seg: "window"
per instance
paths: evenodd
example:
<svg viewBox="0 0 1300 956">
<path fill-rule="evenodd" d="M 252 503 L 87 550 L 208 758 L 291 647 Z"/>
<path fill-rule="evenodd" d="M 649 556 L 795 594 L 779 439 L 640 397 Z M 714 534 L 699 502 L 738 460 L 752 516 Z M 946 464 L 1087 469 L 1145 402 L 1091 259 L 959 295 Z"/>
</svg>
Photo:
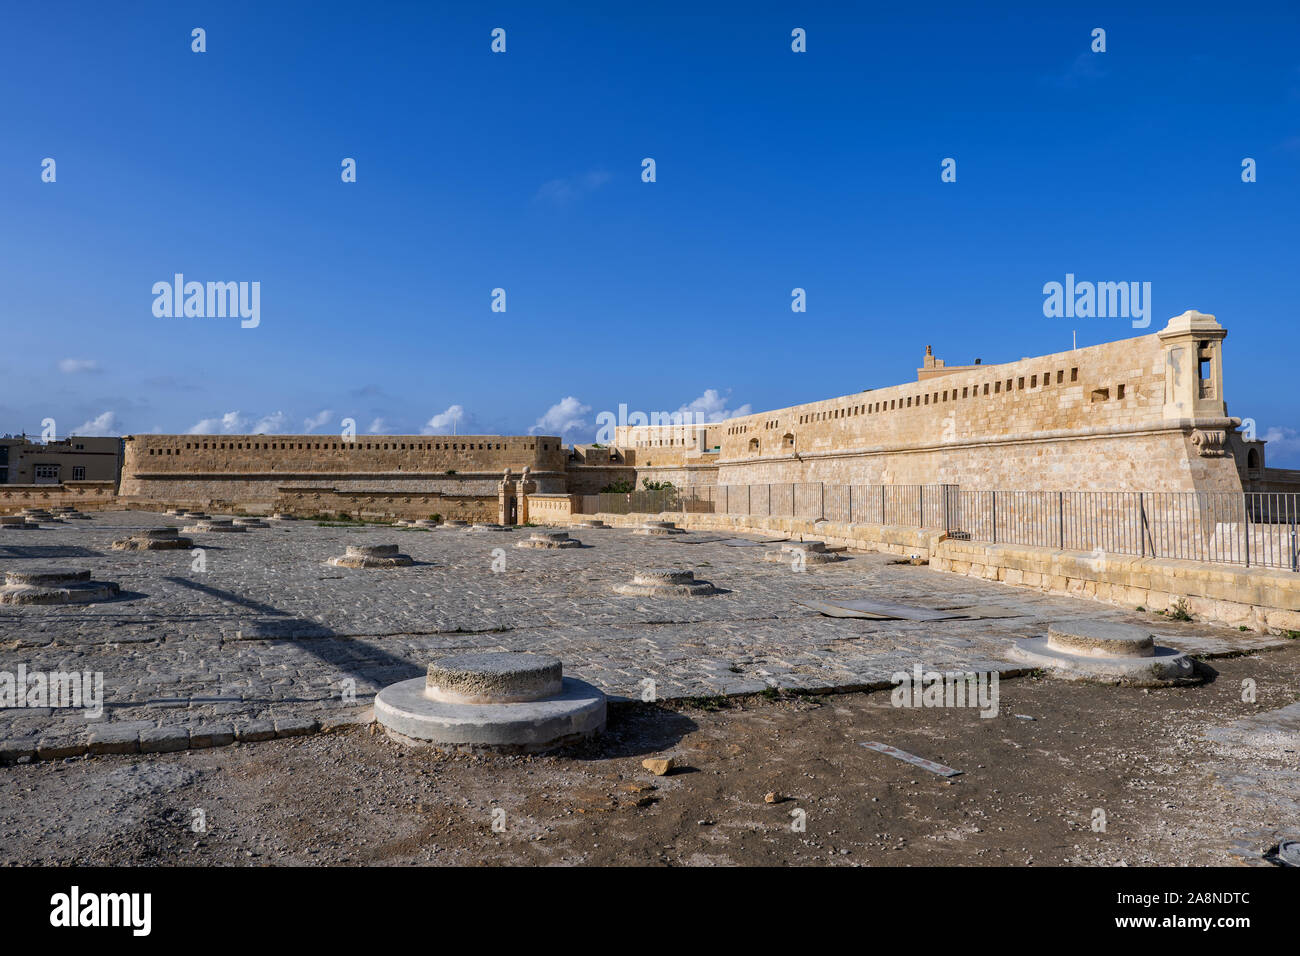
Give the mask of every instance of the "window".
<svg viewBox="0 0 1300 956">
<path fill-rule="evenodd" d="M 72 473 L 72 480 L 76 481 L 85 480 L 85 466 L 73 466 Z"/>
</svg>

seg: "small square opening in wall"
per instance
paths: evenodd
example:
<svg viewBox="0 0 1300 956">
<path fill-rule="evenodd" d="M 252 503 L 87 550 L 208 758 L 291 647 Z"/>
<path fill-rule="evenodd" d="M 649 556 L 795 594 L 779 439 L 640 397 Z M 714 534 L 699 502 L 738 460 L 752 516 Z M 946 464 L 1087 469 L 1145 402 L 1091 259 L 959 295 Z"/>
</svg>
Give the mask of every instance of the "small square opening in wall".
<svg viewBox="0 0 1300 956">
<path fill-rule="evenodd" d="M 1109 388 L 1098 388 L 1091 391 L 1091 402 L 1094 403 L 1103 402 L 1109 400 L 1110 396 L 1110 392 Z"/>
<path fill-rule="evenodd" d="M 1078 378 L 1078 368 L 1077 367 L 1070 369 L 1070 382 L 1076 382 Z"/>
<path fill-rule="evenodd" d="M 1125 396 L 1125 385 L 1121 384 L 1116 387 L 1116 399 L 1123 399 Z"/>
<path fill-rule="evenodd" d="M 1057 384 L 1063 383 L 1064 378 L 1064 374 L 1063 370 L 1058 370 L 1056 374 L 1056 380 Z"/>
</svg>

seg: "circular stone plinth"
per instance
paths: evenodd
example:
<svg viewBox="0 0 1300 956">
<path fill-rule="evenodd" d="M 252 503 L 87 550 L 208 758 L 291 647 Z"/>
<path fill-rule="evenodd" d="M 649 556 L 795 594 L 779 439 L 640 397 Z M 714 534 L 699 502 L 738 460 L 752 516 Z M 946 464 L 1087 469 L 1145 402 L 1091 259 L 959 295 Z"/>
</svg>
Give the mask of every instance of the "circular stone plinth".
<svg viewBox="0 0 1300 956">
<path fill-rule="evenodd" d="M 1016 640 L 1009 655 L 1014 659 L 1047 669 L 1067 679 L 1145 687 L 1155 687 L 1198 683 L 1202 680 L 1191 657 L 1172 648 L 1154 645 L 1150 635 L 1141 629 L 1123 625 L 1073 621 L 1049 626 L 1049 636 Z M 1118 632 L 1110 634 L 1109 628 L 1119 628 Z M 1058 643 L 1063 638 L 1067 642 L 1064 646 Z"/>
<path fill-rule="evenodd" d="M 294 515 L 286 513 L 275 513 L 270 516 L 271 520 L 280 521 L 294 521 L 298 519 Z"/>
<path fill-rule="evenodd" d="M 632 582 L 615 586 L 615 593 L 627 596 L 699 596 L 715 594 L 716 590 L 710 583 L 696 580 L 693 571 L 669 568 L 641 570 L 636 573 Z"/>
<path fill-rule="evenodd" d="M 557 531 L 534 533 L 527 539 L 521 540 L 516 543 L 516 548 L 547 549 L 565 549 L 581 547 L 581 542 L 569 536 L 567 532 Z"/>
<path fill-rule="evenodd" d="M 593 519 L 591 520 L 580 520 L 572 523 L 568 526 L 573 529 L 606 529 L 609 527 L 604 521 Z"/>
<path fill-rule="evenodd" d="M 233 524 L 239 526 L 249 528 L 265 528 L 270 526 L 265 520 L 260 518 L 250 517 L 242 517 L 233 519 Z"/>
<path fill-rule="evenodd" d="M 779 547 L 779 551 L 790 552 L 795 552 L 800 551 L 810 553 L 822 553 L 826 552 L 826 547 L 823 541 L 809 540 L 807 541 L 791 541 L 782 543 Z"/>
<path fill-rule="evenodd" d="M 658 524 L 643 524 L 632 531 L 633 535 L 649 535 L 655 537 L 665 537 L 669 535 L 682 535 L 682 529 L 666 523 Z"/>
<path fill-rule="evenodd" d="M 0 517 L 0 528 L 30 529 L 39 528 L 39 523 L 24 516 L 18 515 L 14 516 L 6 516 Z"/>
<path fill-rule="evenodd" d="M 53 604 L 88 603 L 111 599 L 120 592 L 115 583 L 91 581 L 89 570 L 69 569 L 33 569 L 33 570 L 5 572 L 5 585 L 0 588 L 0 604 Z"/>
<path fill-rule="evenodd" d="M 469 526 L 468 522 L 461 520 L 449 520 L 444 522 L 444 526 L 450 528 L 464 528 Z"/>
<path fill-rule="evenodd" d="M 148 530 L 124 539 L 114 541 L 111 546 L 115 550 L 135 551 L 140 550 L 171 550 L 188 549 L 193 547 L 193 539 L 178 536 L 178 529 L 172 527 Z"/>
<path fill-rule="evenodd" d="M 834 563 L 840 560 L 840 556 L 831 552 L 819 551 L 807 551 L 796 547 L 766 551 L 763 556 L 763 561 L 791 564 L 799 561 L 804 565 L 817 565 Z"/>
<path fill-rule="evenodd" d="M 4 575 L 6 585 L 54 586 L 59 587 L 90 582 L 90 571 L 82 569 L 43 568 L 18 571 L 6 571 Z"/>
<path fill-rule="evenodd" d="M 512 703 L 480 704 L 452 703 L 434 700 L 426 694 L 426 678 L 416 678 L 387 686 L 374 698 L 375 719 L 393 737 L 405 743 L 431 745 L 438 749 L 511 753 L 540 753 L 592 737 L 604 730 L 606 708 L 605 695 L 591 684 L 571 678 L 562 678 L 560 692 L 544 699 Z"/>
<path fill-rule="evenodd" d="M 246 532 L 248 528 L 228 522 L 201 520 L 194 524 L 185 526 L 182 530 L 186 533 L 221 533 Z"/>
<path fill-rule="evenodd" d="M 398 546 L 394 544 L 383 545 L 348 545 L 344 555 L 330 558 L 327 563 L 334 566 L 349 568 L 384 568 L 405 567 L 413 565 L 413 560 L 407 555 L 400 553 Z"/>
<path fill-rule="evenodd" d="M 467 529 L 472 532 L 491 531 L 507 531 L 512 529 L 508 526 L 494 523 L 476 523 Z"/>
<path fill-rule="evenodd" d="M 1083 620 L 1075 620 L 1049 624 L 1047 645 L 1056 650 L 1072 654 L 1093 657 L 1139 657 L 1148 658 L 1154 656 L 1154 641 L 1152 635 L 1142 628 L 1121 623 Z"/>
<path fill-rule="evenodd" d="M 429 519 L 418 519 L 409 523 L 411 526 L 426 529 L 434 529 L 440 526 L 436 521 Z"/>
<path fill-rule="evenodd" d="M 455 655 L 441 659 L 429 665 L 426 677 L 426 696 L 435 701 L 458 704 L 498 704 L 540 700 L 562 693 L 562 662 L 551 655 L 505 652 L 482 652 Z"/>
</svg>

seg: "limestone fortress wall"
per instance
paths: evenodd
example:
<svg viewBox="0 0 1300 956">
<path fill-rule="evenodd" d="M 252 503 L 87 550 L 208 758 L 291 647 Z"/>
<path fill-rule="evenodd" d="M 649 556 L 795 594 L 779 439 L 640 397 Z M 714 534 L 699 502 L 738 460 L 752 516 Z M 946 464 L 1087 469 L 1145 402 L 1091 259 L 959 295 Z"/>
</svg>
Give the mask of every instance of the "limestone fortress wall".
<svg viewBox="0 0 1300 956">
<path fill-rule="evenodd" d="M 555 493 L 564 491 L 567 454 L 558 436 L 463 435 L 459 436 L 358 436 L 352 441 L 336 435 L 152 435 L 126 436 L 119 494 L 130 503 L 191 504 L 206 508 L 327 512 L 338 510 L 455 517 L 495 520 L 497 487 L 507 467 L 519 475 L 526 467 L 538 492 Z"/>
<path fill-rule="evenodd" d="M 614 481 L 670 481 L 677 486 L 771 484 L 822 481 L 835 484 L 954 484 L 969 490 L 1241 491 L 1287 473 L 1263 472 L 1263 442 L 1244 440 L 1223 396 L 1223 329 L 1213 316 L 1187 311 L 1153 334 L 1003 364 L 950 366 L 928 353 L 916 381 L 698 426 L 617 428 L 614 444 L 564 447 L 557 436 L 361 436 L 350 442 L 335 435 L 127 435 L 120 493 L 128 502 L 185 505 L 219 509 L 369 512 L 402 516 L 497 518 L 502 478 L 508 468 L 515 491 L 526 467 L 528 494 L 593 494 Z"/>
<path fill-rule="evenodd" d="M 843 484 L 958 484 L 964 489 L 1242 491 L 1250 444 L 1262 459 L 1262 443 L 1246 443 L 1234 432 L 1241 421 L 1229 418 L 1223 395 L 1222 345 L 1226 332 L 1212 316 L 1189 312 L 1175 318 L 1158 333 L 1002 364 L 947 367 L 929 355 L 915 383 L 881 388 L 725 421 L 716 481 L 721 484 L 776 483 L 821 481 Z"/>
</svg>

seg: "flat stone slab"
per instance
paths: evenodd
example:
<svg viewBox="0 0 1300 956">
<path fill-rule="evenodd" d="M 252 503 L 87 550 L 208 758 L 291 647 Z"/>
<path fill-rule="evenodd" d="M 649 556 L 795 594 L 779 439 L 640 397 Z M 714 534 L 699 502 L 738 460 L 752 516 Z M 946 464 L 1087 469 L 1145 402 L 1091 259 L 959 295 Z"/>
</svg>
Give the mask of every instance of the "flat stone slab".
<svg viewBox="0 0 1300 956">
<path fill-rule="evenodd" d="M 890 602 L 875 601 L 866 599 L 849 599 L 825 601 L 805 600 L 797 603 L 831 617 L 875 619 L 882 620 L 900 620 L 926 622 L 947 620 L 964 617 L 959 611 L 944 611 Z"/>
<path fill-rule="evenodd" d="M 472 532 L 493 531 L 507 531 L 512 530 L 509 526 L 493 523 L 476 523 L 467 529 Z"/>
<path fill-rule="evenodd" d="M 430 699 L 450 703 L 473 704 L 509 703 L 536 700 L 560 694 L 562 687 L 562 662 L 555 656 L 512 652 L 487 652 L 455 655 L 430 663 L 426 677 L 426 694 Z"/>
<path fill-rule="evenodd" d="M 429 744 L 439 749 L 517 753 L 543 752 L 593 737 L 603 731 L 606 714 L 605 694 L 587 682 L 563 677 L 561 693 L 544 699 L 525 702 L 481 705 L 448 703 L 430 699 L 425 692 L 426 678 L 416 678 L 387 686 L 375 697 L 374 710 L 376 720 L 392 736 L 404 742 Z"/>
</svg>

